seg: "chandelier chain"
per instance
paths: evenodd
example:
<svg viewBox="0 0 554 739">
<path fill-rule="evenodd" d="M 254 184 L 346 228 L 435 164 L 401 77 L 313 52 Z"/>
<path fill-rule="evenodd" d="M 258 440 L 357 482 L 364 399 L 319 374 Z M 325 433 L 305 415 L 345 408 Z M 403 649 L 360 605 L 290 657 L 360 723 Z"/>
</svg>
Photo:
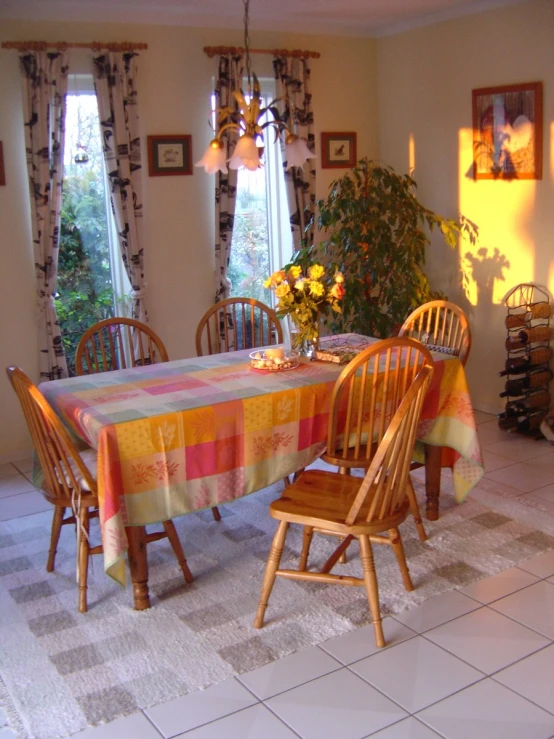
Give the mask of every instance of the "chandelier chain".
<svg viewBox="0 0 554 739">
<path fill-rule="evenodd" d="M 251 67 L 250 48 L 249 25 L 249 0 L 243 0 L 244 8 L 244 41 L 245 51 L 246 67 L 249 95 L 251 92 Z"/>
</svg>

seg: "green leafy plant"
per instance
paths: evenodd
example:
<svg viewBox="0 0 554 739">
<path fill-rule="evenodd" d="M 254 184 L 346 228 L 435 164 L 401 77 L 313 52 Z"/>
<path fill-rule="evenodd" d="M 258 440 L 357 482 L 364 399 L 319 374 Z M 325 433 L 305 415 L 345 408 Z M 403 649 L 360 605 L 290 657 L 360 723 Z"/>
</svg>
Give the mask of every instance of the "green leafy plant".
<svg viewBox="0 0 554 739">
<path fill-rule="evenodd" d="M 416 182 L 408 175 L 399 175 L 392 168 L 364 158 L 342 177 L 332 183 L 327 198 L 319 201 L 318 227 L 324 230 L 327 240 L 312 247 L 305 248 L 294 254 L 293 263 L 301 266 L 314 260 L 321 260 L 344 274 L 346 290 L 341 315 L 332 315 L 327 323 L 333 332 L 351 331 L 381 337 L 393 336 L 408 314 L 417 306 L 433 298 L 445 296 L 433 291 L 423 270 L 430 232 L 439 229 L 448 247 L 454 248 L 462 234 L 475 242 L 478 228 L 462 216 L 458 222 L 441 216 L 422 205 L 416 197 Z"/>
<path fill-rule="evenodd" d="M 56 309 L 69 371 L 73 372 L 76 346 L 83 332 L 96 322 L 113 315 L 113 293 L 111 280 L 106 217 L 102 179 L 100 174 L 90 170 L 80 176 L 67 177 L 64 181 L 64 192 L 61 218 Z"/>
</svg>

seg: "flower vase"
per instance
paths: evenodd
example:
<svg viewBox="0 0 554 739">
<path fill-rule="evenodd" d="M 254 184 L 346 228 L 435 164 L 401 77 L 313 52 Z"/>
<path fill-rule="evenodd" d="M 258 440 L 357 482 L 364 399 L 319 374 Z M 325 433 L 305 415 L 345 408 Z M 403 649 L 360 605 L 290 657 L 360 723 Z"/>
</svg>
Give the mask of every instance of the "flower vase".
<svg viewBox="0 0 554 739">
<path fill-rule="evenodd" d="M 291 345 L 293 350 L 298 352 L 301 356 L 305 356 L 311 359 L 315 358 L 315 353 L 319 348 L 319 317 L 308 324 L 301 324 L 295 321 L 296 330 L 291 331 Z"/>
</svg>

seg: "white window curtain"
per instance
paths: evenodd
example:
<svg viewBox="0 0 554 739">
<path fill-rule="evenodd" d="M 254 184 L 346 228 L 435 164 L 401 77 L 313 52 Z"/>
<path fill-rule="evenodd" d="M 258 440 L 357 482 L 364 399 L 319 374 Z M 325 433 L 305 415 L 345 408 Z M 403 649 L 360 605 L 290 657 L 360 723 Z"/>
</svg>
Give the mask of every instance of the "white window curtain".
<svg viewBox="0 0 554 739">
<path fill-rule="evenodd" d="M 215 251 L 215 303 L 229 297 L 231 286 L 228 277 L 228 271 L 236 205 L 237 180 L 238 174 L 237 170 L 229 169 L 227 175 L 217 171 L 215 182 L 215 232 L 216 236 Z M 214 94 L 216 109 L 228 107 L 233 108 L 238 106 L 232 93 L 241 89 L 243 70 L 242 56 L 223 55 L 219 59 L 218 72 Z M 222 135 L 227 160 L 232 156 L 238 136 L 234 130 L 228 130 Z"/>
<path fill-rule="evenodd" d="M 283 99 L 279 104 L 282 111 L 282 116 L 289 129 L 306 140 L 310 150 L 315 153 L 314 119 L 312 109 L 312 100 L 310 78 L 311 73 L 309 59 L 293 57 L 275 57 L 273 63 L 275 74 L 277 98 Z M 292 167 L 284 172 L 290 213 L 290 226 L 293 238 L 294 250 L 313 245 L 315 229 L 316 177 L 316 159 L 308 159 L 302 167 Z M 283 166 L 287 166 L 283 145 Z"/>
<path fill-rule="evenodd" d="M 56 289 L 59 246 L 59 238 L 62 197 L 65 118 L 69 58 L 67 52 L 34 52 L 26 52 L 20 55 L 20 67 L 22 75 L 25 139 L 30 190 L 32 233 L 37 284 L 40 372 L 41 380 L 51 380 L 69 376 L 55 307 L 54 294 Z"/>
<path fill-rule="evenodd" d="M 149 322 L 145 301 L 146 282 L 144 272 L 144 238 L 142 234 L 142 211 L 141 152 L 137 94 L 137 54 L 133 52 L 109 52 L 93 57 L 93 69 L 110 195 L 119 245 L 124 266 L 131 285 L 132 317 L 145 323 Z"/>
</svg>

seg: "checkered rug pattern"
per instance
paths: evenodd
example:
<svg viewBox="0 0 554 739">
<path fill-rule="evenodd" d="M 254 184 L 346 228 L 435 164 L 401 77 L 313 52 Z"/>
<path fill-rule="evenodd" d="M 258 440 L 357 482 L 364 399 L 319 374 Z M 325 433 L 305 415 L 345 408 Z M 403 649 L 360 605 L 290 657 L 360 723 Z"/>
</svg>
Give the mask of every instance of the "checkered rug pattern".
<svg viewBox="0 0 554 739">
<path fill-rule="evenodd" d="M 5 686 L 4 705 L 21 737 L 44 739 L 67 736 L 78 731 L 203 688 L 371 622 L 364 590 L 277 579 L 262 630 L 252 628 L 266 560 L 276 523 L 268 514 L 268 505 L 283 490 L 280 483 L 221 508 L 222 521 L 214 521 L 210 510 L 186 516 L 175 521 L 195 581 L 187 586 L 166 539 L 148 546 L 152 609 L 142 612 L 133 611 L 131 587 L 123 590 L 104 575 L 101 557 L 91 558 L 87 614 L 78 613 L 75 568 L 75 536 L 70 526 L 63 529 L 54 574 L 45 571 L 51 524 L 51 513 L 32 515 L 0 524 L 0 677 Z M 441 496 L 441 516 L 438 522 L 425 522 L 429 541 L 419 542 L 413 521 L 409 517 L 401 529 L 415 591 L 405 592 L 391 548 L 374 546 L 383 616 L 398 613 L 431 597 L 504 570 L 554 546 L 554 521 L 533 510 L 521 519 L 510 503 L 510 516 L 471 497 L 462 505 L 456 504 L 447 484 Z M 335 539 L 316 534 L 312 545 L 311 564 L 321 564 L 337 545 Z M 291 527 L 282 561 L 295 568 L 301 545 L 301 530 Z M 348 563 L 335 571 L 360 574 L 357 543 L 348 550 Z"/>
</svg>

